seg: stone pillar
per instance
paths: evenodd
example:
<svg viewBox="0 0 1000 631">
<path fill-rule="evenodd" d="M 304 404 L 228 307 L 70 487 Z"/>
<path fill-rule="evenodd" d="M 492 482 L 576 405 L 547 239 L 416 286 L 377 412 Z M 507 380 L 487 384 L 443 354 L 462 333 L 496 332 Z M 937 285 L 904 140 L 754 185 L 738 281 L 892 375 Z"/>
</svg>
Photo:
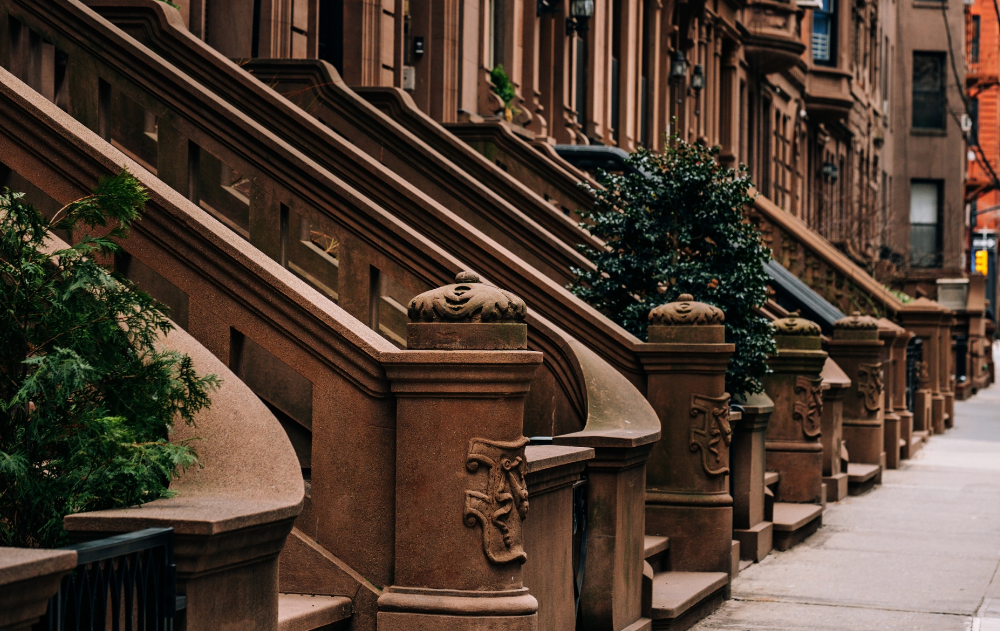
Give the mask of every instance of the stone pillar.
<svg viewBox="0 0 1000 631">
<path fill-rule="evenodd" d="M 822 421 L 822 383 L 821 372 L 828 354 L 821 347 L 821 331 L 818 325 L 793 313 L 788 317 L 775 321 L 777 353 L 768 360 L 772 372 L 763 378 L 765 389 L 774 402 L 774 409 L 766 434 L 766 468 L 781 474 L 774 501 L 792 503 L 822 503 L 823 449 L 820 441 Z"/>
<path fill-rule="evenodd" d="M 878 322 L 880 339 L 884 344 L 880 356 L 882 361 L 884 394 L 883 402 L 884 420 L 884 447 L 886 455 L 886 468 L 897 469 L 904 453 L 903 444 L 909 445 L 910 431 L 903 426 L 904 418 L 896 408 L 900 385 L 905 388 L 905 344 L 910 336 L 903 328 L 882 317 Z M 902 361 L 900 361 L 900 351 L 902 351 Z M 900 349 L 900 341 L 903 345 Z"/>
<path fill-rule="evenodd" d="M 49 599 L 58 591 L 62 578 L 77 566 L 77 552 L 72 550 L 49 550 L 0 547 L 0 631 L 30 631 L 47 610 Z"/>
<path fill-rule="evenodd" d="M 940 387 L 939 370 L 940 372 L 941 321 L 947 312 L 940 304 L 924 297 L 920 297 L 905 305 L 898 312 L 902 326 L 923 340 L 922 360 L 918 368 L 921 375 L 921 390 L 915 398 L 914 413 L 914 431 L 923 432 L 933 432 L 935 427 L 940 427 L 942 432 L 944 426 L 945 400 Z M 929 419 L 926 414 L 928 397 L 930 413 Z"/>
<path fill-rule="evenodd" d="M 525 448 L 528 441 L 522 434 L 525 395 L 543 355 L 526 349 L 525 303 L 511 293 L 480 283 L 477 275 L 465 271 L 456 277 L 456 283 L 423 293 L 410 301 L 406 351 L 384 355 L 382 361 L 397 401 L 396 434 L 396 494 L 394 583 L 378 599 L 378 628 L 383 631 L 480 630 L 503 628 L 515 631 L 537 630 L 537 602 L 522 583 L 522 565 L 527 560 L 523 545 L 523 521 L 528 515 Z"/>
<path fill-rule="evenodd" d="M 954 312 L 949 310 L 942 316 L 940 337 L 942 346 L 940 351 L 941 369 L 939 373 L 942 395 L 944 400 L 943 407 L 942 424 L 940 428 L 935 424 L 935 433 L 941 433 L 954 426 L 955 375 L 955 361 L 954 342 L 951 331 L 958 325 Z"/>
<path fill-rule="evenodd" d="M 750 396 L 739 404 L 740 418 L 732 420 L 733 437 L 730 449 L 730 487 L 733 500 L 733 539 L 739 541 L 741 559 L 759 562 L 769 554 L 773 545 L 773 524 L 765 519 L 765 434 L 770 417 L 774 409 L 773 401 L 764 393 Z"/>
<path fill-rule="evenodd" d="M 823 447 L 823 482 L 826 486 L 826 501 L 839 501 L 848 495 L 848 474 L 846 470 L 847 463 L 843 443 L 843 400 L 851 385 L 851 380 L 835 361 L 827 357 L 821 374 L 823 381 L 823 400 L 821 434 L 821 440 Z"/>
<path fill-rule="evenodd" d="M 646 534 L 670 537 L 670 569 L 674 571 L 697 571 L 730 572 L 732 565 L 733 500 L 728 488 L 729 450 L 731 439 L 729 396 L 725 391 L 725 374 L 734 345 L 725 343 L 724 316 L 718 308 L 693 301 L 692 296 L 685 294 L 676 302 L 657 307 L 650 314 L 649 343 L 636 345 L 647 375 L 647 398 L 660 419 L 662 436 L 654 446 L 647 465 L 646 486 Z"/>
<path fill-rule="evenodd" d="M 877 465 L 881 468 L 875 475 L 875 483 L 881 483 L 881 470 L 885 465 L 883 418 L 883 380 L 881 354 L 884 344 L 879 338 L 878 321 L 874 318 L 855 312 L 849 317 L 834 322 L 834 338 L 828 342 L 829 355 L 851 379 L 851 385 L 844 400 L 843 434 L 852 463 Z"/>
</svg>

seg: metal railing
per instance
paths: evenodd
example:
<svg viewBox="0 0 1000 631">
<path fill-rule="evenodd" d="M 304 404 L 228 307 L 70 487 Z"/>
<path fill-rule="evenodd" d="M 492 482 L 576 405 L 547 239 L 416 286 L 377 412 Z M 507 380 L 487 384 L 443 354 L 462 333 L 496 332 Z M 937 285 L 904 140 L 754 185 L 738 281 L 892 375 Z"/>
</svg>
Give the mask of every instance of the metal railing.
<svg viewBox="0 0 1000 631">
<path fill-rule="evenodd" d="M 139 531 L 65 547 L 78 553 L 78 567 L 63 578 L 59 591 L 51 598 L 45 617 L 34 629 L 42 631 L 173 631 L 176 611 L 186 608 L 186 597 L 176 595 L 176 570 L 173 557 L 173 528 L 150 528 Z"/>
</svg>

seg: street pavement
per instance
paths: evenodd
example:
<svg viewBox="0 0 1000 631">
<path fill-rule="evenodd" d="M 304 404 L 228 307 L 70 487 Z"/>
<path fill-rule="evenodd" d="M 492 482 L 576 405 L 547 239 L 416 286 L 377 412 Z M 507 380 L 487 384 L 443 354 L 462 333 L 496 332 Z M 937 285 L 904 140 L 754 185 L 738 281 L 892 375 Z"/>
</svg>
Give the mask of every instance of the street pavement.
<svg viewBox="0 0 1000 631">
<path fill-rule="evenodd" d="M 912 460 L 905 461 L 900 469 L 883 472 L 883 484 L 862 497 L 851 497 L 827 507 L 822 528 L 805 542 L 787 552 L 774 552 L 762 562 L 746 568 L 733 583 L 733 598 L 714 614 L 693 627 L 697 631 L 731 630 L 902 631 L 1000 631 L 1000 386 L 993 386 L 965 402 L 955 402 L 956 427 L 932 438 Z"/>
</svg>

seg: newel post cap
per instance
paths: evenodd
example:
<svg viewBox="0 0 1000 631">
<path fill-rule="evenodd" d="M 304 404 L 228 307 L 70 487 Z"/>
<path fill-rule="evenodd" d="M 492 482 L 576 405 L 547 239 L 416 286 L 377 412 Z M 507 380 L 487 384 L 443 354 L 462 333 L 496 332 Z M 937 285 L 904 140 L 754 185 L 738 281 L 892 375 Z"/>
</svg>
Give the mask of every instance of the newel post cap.
<svg viewBox="0 0 1000 631">
<path fill-rule="evenodd" d="M 481 282 L 479 276 L 473 272 L 465 271 L 456 275 L 455 283 L 430 290 L 413 298 L 408 307 L 407 348 L 415 350 L 520 350 L 527 348 L 527 326 L 523 323 L 528 308 L 522 299 L 510 292 Z"/>
<path fill-rule="evenodd" d="M 791 313 L 786 317 L 774 321 L 776 344 L 779 350 L 785 349 L 806 350 L 821 350 L 822 346 L 821 339 L 821 329 L 818 324 L 810 320 L 800 317 L 799 313 L 796 311 Z"/>
<path fill-rule="evenodd" d="M 648 339 L 650 343 L 721 343 L 725 342 L 724 314 L 720 308 L 701 302 L 695 301 L 691 294 L 682 294 L 677 301 L 664 304 L 652 309 L 649 314 Z"/>
<path fill-rule="evenodd" d="M 879 336 L 879 321 L 871 316 L 863 315 L 856 310 L 852 315 L 835 321 L 833 325 L 834 331 L 834 339 L 841 340 L 847 339 L 854 340 L 877 340 Z"/>
</svg>

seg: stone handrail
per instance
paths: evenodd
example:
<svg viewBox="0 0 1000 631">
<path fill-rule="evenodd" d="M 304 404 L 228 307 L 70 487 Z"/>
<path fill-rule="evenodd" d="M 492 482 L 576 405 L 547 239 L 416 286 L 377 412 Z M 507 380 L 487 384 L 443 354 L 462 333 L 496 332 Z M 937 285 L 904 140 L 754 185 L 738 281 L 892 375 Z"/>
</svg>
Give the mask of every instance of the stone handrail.
<svg viewBox="0 0 1000 631">
<path fill-rule="evenodd" d="M 276 71 L 285 64 L 285 60 L 250 60 L 237 66 L 185 29 L 179 12 L 156 0 L 89 0 L 85 3 L 199 83 L 213 88 L 214 92 L 258 121 L 266 121 L 272 130 L 379 204 L 391 209 L 412 204 L 411 214 L 436 201 L 489 235 L 500 244 L 565 285 L 572 278 L 570 268 L 592 265 L 562 238 L 557 239 L 549 232 L 550 226 L 579 232 L 575 225 L 540 199 L 534 200 L 542 210 L 531 215 L 503 201 L 461 171 L 347 88 L 331 66 L 317 60 L 286 60 L 320 74 L 321 92 L 285 86 Z M 309 115 L 320 105 L 336 110 L 340 121 L 316 116 L 333 128 L 333 133 Z M 420 195 L 421 180 L 437 180 L 427 198 Z M 292 91 L 287 101 L 278 93 Z M 239 69 L 250 70 L 258 80 Z M 307 107 L 297 108 L 291 101 Z M 548 217 L 538 217 L 547 210 Z"/>
<path fill-rule="evenodd" d="M 459 123 L 442 125 L 420 110 L 406 92 L 397 88 L 381 87 L 355 87 L 356 92 L 454 162 L 462 165 L 477 177 L 487 174 L 483 162 L 494 171 L 506 172 L 509 177 L 558 204 L 564 213 L 574 213 L 582 208 L 590 208 L 593 203 L 592 196 L 579 186 L 579 182 L 591 179 L 589 175 L 577 169 L 562 159 L 550 148 L 532 146 L 514 134 L 506 123 L 495 121 L 479 123 Z M 487 142 L 501 150 L 481 152 L 471 146 L 479 145 L 478 149 L 484 149 Z M 498 153 L 509 156 L 505 162 Z"/>
<path fill-rule="evenodd" d="M 579 228 L 577 222 L 432 121 L 438 133 L 436 145 L 453 142 L 462 156 L 462 163 L 457 163 L 361 97 L 344 83 L 333 66 L 321 60 L 289 59 L 256 59 L 242 66 L 261 81 L 279 92 L 395 172 L 420 188 L 557 281 L 565 283 L 575 278 L 569 268 L 592 269 L 594 264 L 576 250 L 577 243 L 599 248 L 603 243 Z M 102 7 L 102 12 L 120 26 L 125 6 L 115 5 L 113 17 Z M 525 239 L 530 240 L 522 247 L 516 244 Z"/>
<path fill-rule="evenodd" d="M 394 479 L 383 467 L 385 431 L 394 421 L 393 402 L 379 357 L 395 348 L 281 266 L 247 245 L 227 229 L 1 68 L 0 71 L 0 148 L 5 166 L 60 205 L 88 194 L 99 178 L 128 168 L 146 188 L 150 198 L 143 219 L 135 225 L 124 245 L 126 251 L 190 297 L 188 331 L 217 357 L 230 357 L 232 330 L 240 331 L 280 362 L 308 375 L 314 390 L 325 394 L 313 397 L 313 448 L 334 455 L 323 467 L 313 467 L 313 495 L 347 510 L 313 512 L 313 520 L 339 535 L 320 541 L 367 577 L 384 585 L 390 575 L 392 550 L 383 543 L 391 540 L 392 525 L 381 517 L 391 510 Z M 356 466 L 366 471 L 363 477 L 350 474 Z"/>
<path fill-rule="evenodd" d="M 437 284 L 448 282 L 462 269 L 488 270 L 491 279 L 522 296 L 531 307 L 532 347 L 547 352 L 545 369 L 555 375 L 554 395 L 569 409 L 582 413 L 583 394 L 579 386 L 563 378 L 571 372 L 558 350 L 562 342 L 543 339 L 538 324 L 543 317 L 569 325 L 569 334 L 584 340 L 638 384 L 641 370 L 631 348 L 635 338 L 557 284 L 430 199 L 415 191 L 392 209 L 376 206 L 366 195 L 329 172 L 324 167 L 211 92 L 74 0 L 58 0 L 41 4 L 17 0 L 5 0 L 0 5 L 26 25 L 41 32 L 67 54 L 79 101 L 96 97 L 99 80 L 112 81 L 115 89 L 158 117 L 161 146 L 169 130 L 186 153 L 189 137 L 197 146 L 210 148 L 214 155 L 253 182 L 251 214 L 260 217 L 261 233 L 250 241 L 265 249 L 275 230 L 262 230 L 278 224 L 278 202 L 298 213 L 335 222 L 341 231 L 337 234 L 350 256 L 342 256 L 340 274 L 355 281 L 342 287 L 339 304 L 358 319 L 369 320 L 369 267 L 376 267 L 415 294 Z M 203 58 L 232 69 L 252 84 L 241 96 L 283 103 L 283 111 L 305 117 L 298 108 L 238 69 L 214 51 L 205 47 Z M 178 189 L 188 190 L 188 173 L 179 174 L 178 160 L 161 166 L 158 175 Z M 93 129 L 99 129 L 96 112 L 87 107 L 73 110 Z M 361 153 L 361 179 L 372 177 L 368 169 L 382 169 Z M 333 135 L 327 128 L 314 122 L 311 132 Z M 279 258 L 278 247 L 270 247 L 272 257 Z"/>
<path fill-rule="evenodd" d="M 810 229 L 804 222 L 778 207 L 763 195 L 758 195 L 748 214 L 763 232 L 765 242 L 771 249 L 773 258 L 807 284 L 824 298 L 845 313 L 859 312 L 876 317 L 888 317 L 893 319 L 904 303 L 820 235 Z"/>
</svg>

